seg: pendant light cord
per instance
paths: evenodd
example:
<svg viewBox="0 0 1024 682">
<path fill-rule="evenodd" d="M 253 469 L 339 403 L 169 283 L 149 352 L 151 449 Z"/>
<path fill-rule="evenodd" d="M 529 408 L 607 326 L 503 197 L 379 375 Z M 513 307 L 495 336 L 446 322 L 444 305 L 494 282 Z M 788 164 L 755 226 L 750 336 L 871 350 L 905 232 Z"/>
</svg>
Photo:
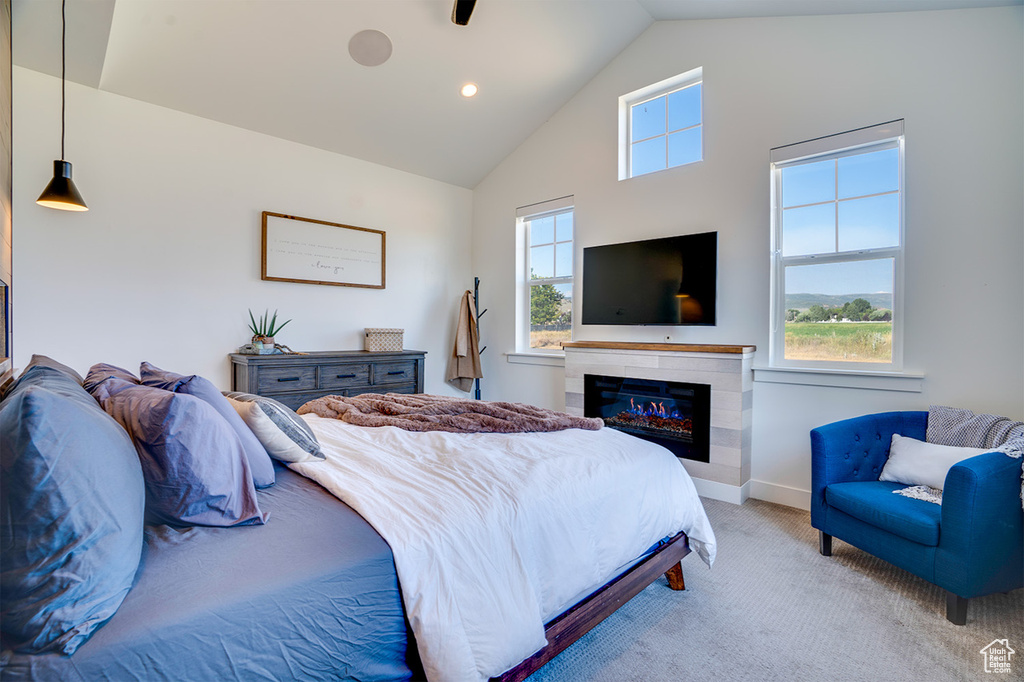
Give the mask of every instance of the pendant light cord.
<svg viewBox="0 0 1024 682">
<path fill-rule="evenodd" d="M 66 89 L 65 73 L 66 69 L 66 23 L 65 14 L 66 0 L 62 0 L 61 12 L 62 20 L 62 33 L 61 44 L 62 66 L 62 81 L 61 130 L 61 160 L 65 159 L 64 151 L 65 129 L 65 111 Z"/>
</svg>

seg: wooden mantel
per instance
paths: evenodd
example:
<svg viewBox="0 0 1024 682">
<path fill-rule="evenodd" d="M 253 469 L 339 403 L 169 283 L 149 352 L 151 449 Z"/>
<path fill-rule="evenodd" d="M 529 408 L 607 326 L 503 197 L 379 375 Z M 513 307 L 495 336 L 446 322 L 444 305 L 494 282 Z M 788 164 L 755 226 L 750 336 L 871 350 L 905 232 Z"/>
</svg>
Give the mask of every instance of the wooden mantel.
<svg viewBox="0 0 1024 682">
<path fill-rule="evenodd" d="M 755 345 L 716 345 L 661 343 L 612 342 L 600 341 L 579 341 L 577 342 L 562 343 L 563 348 L 632 350 L 637 351 L 682 352 L 714 353 L 727 354 L 739 354 L 752 353 L 757 349 Z"/>
</svg>

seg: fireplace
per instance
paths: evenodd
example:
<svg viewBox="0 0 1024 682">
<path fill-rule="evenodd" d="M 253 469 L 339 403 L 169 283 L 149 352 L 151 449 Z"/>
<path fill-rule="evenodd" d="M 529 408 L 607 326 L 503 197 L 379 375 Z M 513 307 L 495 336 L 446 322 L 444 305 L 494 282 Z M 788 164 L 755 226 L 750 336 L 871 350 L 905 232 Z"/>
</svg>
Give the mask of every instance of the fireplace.
<svg viewBox="0 0 1024 682">
<path fill-rule="evenodd" d="M 608 427 L 617 429 L 664 446 L 679 457 L 700 462 L 710 462 L 710 385 L 584 374 L 584 415 L 588 417 L 601 417 Z"/>
</svg>

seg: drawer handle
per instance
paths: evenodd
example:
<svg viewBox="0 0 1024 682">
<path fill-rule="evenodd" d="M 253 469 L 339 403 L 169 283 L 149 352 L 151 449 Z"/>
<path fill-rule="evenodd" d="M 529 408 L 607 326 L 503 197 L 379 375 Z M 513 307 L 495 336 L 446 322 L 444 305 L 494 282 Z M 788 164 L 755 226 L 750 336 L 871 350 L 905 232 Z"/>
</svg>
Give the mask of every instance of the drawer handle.
<svg viewBox="0 0 1024 682">
<path fill-rule="evenodd" d="M 288 378 L 278 378 L 277 381 L 280 382 L 284 382 L 299 381 L 301 377 L 290 377 Z"/>
<path fill-rule="evenodd" d="M 389 376 L 394 375 L 404 375 L 406 371 L 402 370 L 404 371 L 389 371 L 388 374 Z"/>
<path fill-rule="evenodd" d="M 357 376 L 354 374 L 340 374 L 335 376 L 339 379 L 351 378 L 355 378 Z"/>
</svg>

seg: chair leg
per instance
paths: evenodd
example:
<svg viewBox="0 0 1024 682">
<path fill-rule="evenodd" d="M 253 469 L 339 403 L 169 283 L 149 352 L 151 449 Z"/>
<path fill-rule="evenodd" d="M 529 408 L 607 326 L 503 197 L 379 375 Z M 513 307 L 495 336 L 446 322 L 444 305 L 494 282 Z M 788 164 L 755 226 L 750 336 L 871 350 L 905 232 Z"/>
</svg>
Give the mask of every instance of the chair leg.
<svg viewBox="0 0 1024 682">
<path fill-rule="evenodd" d="M 819 531 L 819 551 L 821 555 L 827 557 L 832 555 L 832 536 L 821 531 Z"/>
<path fill-rule="evenodd" d="M 946 614 L 947 620 L 956 625 L 965 625 L 967 617 L 968 599 L 947 591 L 946 596 Z"/>
</svg>

